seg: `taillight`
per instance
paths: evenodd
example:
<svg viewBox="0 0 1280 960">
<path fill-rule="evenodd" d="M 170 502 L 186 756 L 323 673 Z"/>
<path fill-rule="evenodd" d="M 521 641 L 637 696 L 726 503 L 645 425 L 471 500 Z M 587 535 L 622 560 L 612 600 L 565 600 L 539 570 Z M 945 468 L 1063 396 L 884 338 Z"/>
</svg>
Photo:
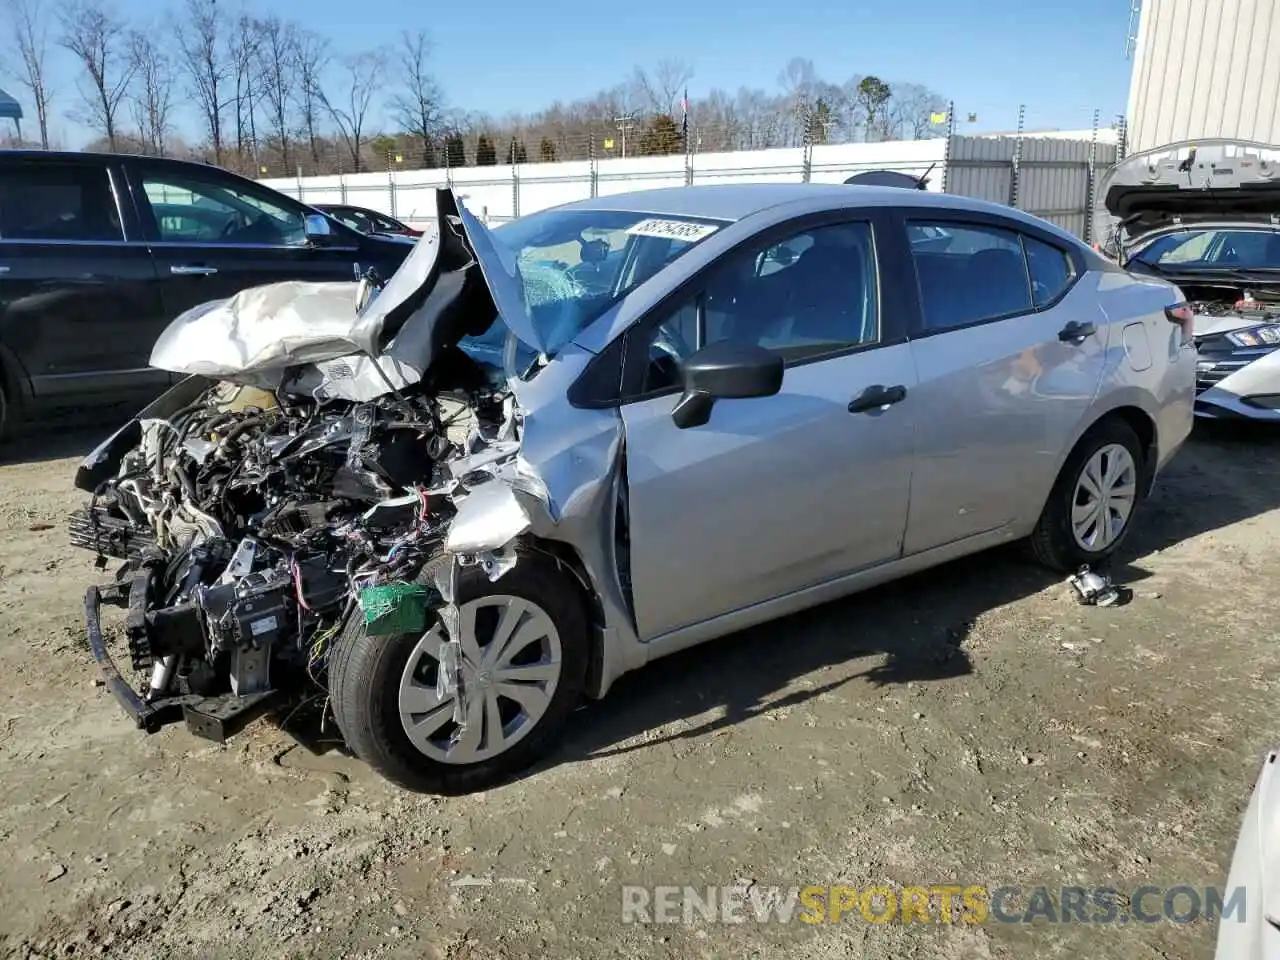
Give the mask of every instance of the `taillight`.
<svg viewBox="0 0 1280 960">
<path fill-rule="evenodd" d="M 1182 343 L 1186 344 L 1192 341 L 1194 337 L 1194 311 L 1188 303 L 1183 302 L 1165 308 L 1166 317 L 1171 322 L 1179 325 L 1181 329 Z"/>
</svg>

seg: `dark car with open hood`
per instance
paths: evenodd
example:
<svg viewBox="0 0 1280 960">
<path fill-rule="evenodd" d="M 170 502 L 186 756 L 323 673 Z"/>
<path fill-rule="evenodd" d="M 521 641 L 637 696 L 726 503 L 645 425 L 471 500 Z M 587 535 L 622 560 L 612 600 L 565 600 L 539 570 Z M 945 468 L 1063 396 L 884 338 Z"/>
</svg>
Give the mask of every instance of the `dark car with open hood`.
<svg viewBox="0 0 1280 960">
<path fill-rule="evenodd" d="M 1109 172 L 1100 192 L 1112 221 L 1108 247 L 1129 271 L 1174 282 L 1191 302 L 1198 355 L 1195 413 L 1202 418 L 1280 420 L 1280 146 L 1229 140 L 1204 140 L 1169 145 L 1128 157 Z"/>
<path fill-rule="evenodd" d="M 0 150 L 0 438 L 26 413 L 45 407 L 82 407 L 120 400 L 137 405 L 175 382 L 171 373 L 148 365 L 152 345 L 171 319 L 199 303 L 227 297 L 249 287 L 281 281 L 348 281 L 371 269 L 389 278 L 412 249 L 412 240 L 366 235 L 322 215 L 290 197 L 213 165 L 162 158 L 111 154 Z"/>
</svg>

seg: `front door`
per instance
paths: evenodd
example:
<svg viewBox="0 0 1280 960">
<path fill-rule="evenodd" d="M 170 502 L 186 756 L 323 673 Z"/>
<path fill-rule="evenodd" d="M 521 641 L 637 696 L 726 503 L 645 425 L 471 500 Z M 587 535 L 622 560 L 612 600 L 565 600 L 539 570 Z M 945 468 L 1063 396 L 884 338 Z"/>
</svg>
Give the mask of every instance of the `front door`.
<svg viewBox="0 0 1280 960">
<path fill-rule="evenodd" d="M 649 350 L 648 371 L 635 399 L 624 404 L 632 582 L 639 632 L 645 640 L 899 557 L 907 512 L 913 453 L 911 393 L 916 383 L 909 348 L 897 335 L 901 319 L 895 295 L 879 283 L 871 221 L 820 225 L 735 252 L 713 266 L 700 290 L 679 308 L 631 332 L 640 348 Z M 767 398 L 716 401 L 707 424 L 680 430 L 670 418 L 679 393 L 679 363 L 701 345 L 726 339 L 746 340 L 780 352 L 788 363 L 780 393 Z M 859 403 L 876 386 L 885 388 L 881 403 Z"/>
<path fill-rule="evenodd" d="M 148 228 L 157 270 L 161 276 L 165 311 L 169 320 L 186 309 L 211 300 L 228 297 L 249 287 L 286 280 L 345 281 L 357 280 L 358 235 L 336 224 L 333 229 L 344 232 L 324 248 L 309 244 L 304 233 L 307 208 L 278 193 L 214 168 L 191 173 L 167 165 L 138 163 L 130 168 L 144 226 Z"/>
</svg>

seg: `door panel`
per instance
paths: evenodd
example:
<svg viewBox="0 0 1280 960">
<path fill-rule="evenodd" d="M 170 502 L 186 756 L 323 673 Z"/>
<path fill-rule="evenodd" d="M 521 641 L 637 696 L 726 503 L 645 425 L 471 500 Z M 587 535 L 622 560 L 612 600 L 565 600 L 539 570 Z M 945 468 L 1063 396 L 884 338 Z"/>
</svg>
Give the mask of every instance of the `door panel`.
<svg viewBox="0 0 1280 960">
<path fill-rule="evenodd" d="M 307 208 L 278 193 L 216 170 L 193 173 L 164 166 L 138 163 L 129 168 L 135 195 L 151 243 L 156 269 L 162 281 L 164 311 L 169 318 L 203 302 L 228 297 L 248 287 L 286 280 L 349 281 L 358 278 L 358 237 L 343 235 L 336 246 L 318 247 L 307 244 L 304 227 Z"/>
<path fill-rule="evenodd" d="M 788 368 L 780 394 L 770 398 L 717 401 L 707 425 L 682 431 L 669 416 L 677 399 L 670 395 L 625 406 L 632 573 L 640 635 L 645 639 L 899 557 L 906 517 L 913 455 L 912 393 L 916 384 L 909 346 L 903 344 Z M 851 415 L 848 408 L 852 399 L 873 383 L 906 385 L 909 399 L 883 410 Z"/>
<path fill-rule="evenodd" d="M 160 293 L 154 267 L 145 245 L 127 242 L 106 164 L 10 160 L 0 170 L 0 327 L 0 340 L 16 357 L 31 379 L 33 392 L 40 397 L 148 388 L 168 382 L 166 376 L 147 368 L 146 336 L 161 319 Z"/>
<path fill-rule="evenodd" d="M 959 255 L 916 253 L 926 333 L 911 346 L 920 382 L 917 389 L 918 446 L 904 554 L 909 555 L 1013 523 L 1030 524 L 1053 483 L 1056 464 L 1097 392 L 1103 372 L 1108 328 L 1088 274 L 1073 286 L 1068 264 L 1035 247 L 1030 255 L 1033 276 L 1027 277 L 1019 238 L 997 231 L 990 247 L 957 224 L 942 225 L 958 237 Z M 999 256 L 988 262 L 985 253 L 1004 247 L 1023 273 L 1004 275 Z M 1096 330 L 1078 341 L 1060 339 L 1059 334 L 1071 320 Z M 985 303 L 993 310 L 1022 310 L 1009 318 L 973 323 Z M 966 272 L 968 255 L 978 256 L 977 271 Z M 947 323 L 972 323 L 948 331 Z"/>
<path fill-rule="evenodd" d="M 915 378 L 896 284 L 881 282 L 885 264 L 878 254 L 879 222 L 827 218 L 781 225 L 719 258 L 680 300 L 628 333 L 628 389 L 639 397 L 621 408 L 627 440 L 632 579 L 640 632 L 644 640 L 898 557 L 905 526 L 914 440 L 910 394 Z M 759 346 L 781 355 L 787 364 L 780 393 L 770 397 L 716 401 L 707 424 L 679 429 L 670 417 L 681 390 L 681 364 L 701 346 L 727 340 Z M 849 406 L 874 385 L 906 389 L 906 396 L 859 413 Z"/>
</svg>

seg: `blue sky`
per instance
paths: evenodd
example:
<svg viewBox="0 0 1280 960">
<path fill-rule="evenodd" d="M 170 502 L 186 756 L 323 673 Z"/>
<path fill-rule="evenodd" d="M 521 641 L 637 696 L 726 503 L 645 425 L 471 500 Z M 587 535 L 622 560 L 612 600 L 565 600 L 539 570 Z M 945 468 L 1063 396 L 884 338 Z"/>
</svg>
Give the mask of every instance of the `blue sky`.
<svg viewBox="0 0 1280 960">
<path fill-rule="evenodd" d="M 733 91 L 743 84 L 773 89 L 782 66 L 792 55 L 811 58 L 823 78 L 838 82 L 856 73 L 922 83 L 955 100 L 958 115 L 978 113 L 980 130 L 1014 129 L 1019 103 L 1026 103 L 1028 127 L 1087 128 L 1095 106 L 1106 124 L 1125 108 L 1130 65 L 1124 56 L 1129 0 L 1075 0 L 1071 4 L 1026 0 L 884 0 L 874 3 L 851 0 L 710 0 L 614 2 L 579 0 L 257 0 L 254 11 L 298 20 L 329 36 L 339 53 L 393 42 L 401 29 L 428 28 L 436 44 L 436 71 L 450 106 L 496 113 L 533 110 L 556 99 L 571 100 L 623 80 L 635 64 L 652 64 L 664 57 L 681 57 L 695 68 L 689 94 L 695 98 L 716 85 Z M 61 52 L 56 57 L 55 131 L 67 146 L 80 146 L 85 133 L 61 116 L 76 100 L 72 66 Z M 156 0 L 114 0 L 120 13 L 144 22 L 162 8 Z M 221 0 L 229 9 L 244 0 Z"/>
</svg>

